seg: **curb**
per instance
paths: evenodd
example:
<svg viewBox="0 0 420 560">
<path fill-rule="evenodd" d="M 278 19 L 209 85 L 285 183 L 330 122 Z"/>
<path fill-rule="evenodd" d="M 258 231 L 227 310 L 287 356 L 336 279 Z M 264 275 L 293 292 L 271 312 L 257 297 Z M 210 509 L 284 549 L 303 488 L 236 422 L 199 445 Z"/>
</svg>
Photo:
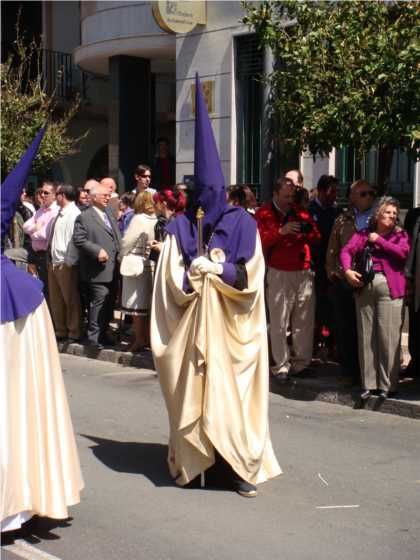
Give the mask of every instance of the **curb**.
<svg viewBox="0 0 420 560">
<path fill-rule="evenodd" d="M 318 386 L 305 380 L 298 380 L 294 379 L 280 385 L 270 381 L 270 391 L 276 394 L 279 394 L 288 399 L 309 401 L 314 400 L 335 404 L 345 405 L 354 409 L 361 409 L 396 415 L 413 419 L 420 419 L 420 401 L 417 402 L 391 398 L 384 400 L 373 395 L 366 403 L 362 402 L 359 397 L 360 390 L 354 390 L 350 388 L 339 388 L 332 386 Z"/>
<path fill-rule="evenodd" d="M 151 351 L 147 351 L 134 354 L 130 352 L 118 351 L 110 348 L 106 348 L 99 350 L 95 350 L 94 348 L 76 343 L 58 343 L 59 352 L 80 357 L 84 357 L 119 364 L 126 366 L 155 370 L 154 362 Z"/>
<path fill-rule="evenodd" d="M 270 381 L 270 391 L 288 399 L 309 401 L 314 400 L 335 404 L 345 405 L 354 409 L 363 409 L 415 419 L 420 419 L 420 402 L 389 398 L 384 401 L 373 395 L 364 406 L 360 406 L 359 391 L 344 387 L 338 388 L 332 384 L 328 385 L 324 383 L 306 379 L 294 379 L 280 385 Z M 76 343 L 58 343 L 60 353 L 89 358 L 137 368 L 155 370 L 153 358 L 151 351 L 147 351 L 137 354 L 107 348 L 98 350 Z"/>
</svg>

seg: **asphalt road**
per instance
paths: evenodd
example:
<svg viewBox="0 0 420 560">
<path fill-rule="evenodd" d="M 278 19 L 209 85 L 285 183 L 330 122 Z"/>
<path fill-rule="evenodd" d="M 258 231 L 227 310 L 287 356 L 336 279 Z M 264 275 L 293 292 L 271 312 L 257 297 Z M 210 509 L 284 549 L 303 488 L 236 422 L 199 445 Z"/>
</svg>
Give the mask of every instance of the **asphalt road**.
<svg viewBox="0 0 420 560">
<path fill-rule="evenodd" d="M 271 394 L 270 416 L 273 445 L 285 474 L 261 486 L 257 499 L 246 499 L 228 491 L 186 490 L 173 486 L 166 469 L 167 418 L 157 379 L 151 371 L 126 368 L 110 363 L 62 355 L 64 372 L 86 486 L 81 504 L 71 508 L 71 518 L 65 522 L 41 521 L 30 526 L 25 539 L 33 547 L 25 558 L 46 558 L 38 550 L 64 560 L 260 560 L 418 560 L 420 556 L 420 421 L 317 402 L 292 401 Z M 18 554 L 25 542 L 16 541 L 14 550 Z M 7 558 L 17 558 L 8 549 Z"/>
</svg>

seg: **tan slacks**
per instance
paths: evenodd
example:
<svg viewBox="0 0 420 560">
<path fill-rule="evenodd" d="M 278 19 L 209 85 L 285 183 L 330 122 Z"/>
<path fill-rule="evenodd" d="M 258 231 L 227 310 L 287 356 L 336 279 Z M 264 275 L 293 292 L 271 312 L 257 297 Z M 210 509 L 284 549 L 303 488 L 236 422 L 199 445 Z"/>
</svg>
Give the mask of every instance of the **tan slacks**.
<svg viewBox="0 0 420 560">
<path fill-rule="evenodd" d="M 74 266 L 70 267 L 64 264 L 60 265 L 55 265 L 49 264 L 48 269 L 48 275 L 49 293 L 51 313 L 55 328 L 56 336 L 62 337 L 80 338 L 81 332 L 81 308 L 78 287 L 78 267 Z"/>
<path fill-rule="evenodd" d="M 314 275 L 312 271 L 282 271 L 269 267 L 267 274 L 267 299 L 270 318 L 270 334 L 271 350 L 274 363 L 271 369 L 272 374 L 288 373 L 292 369 L 296 374 L 309 365 L 312 360 L 315 306 Z M 291 331 L 292 348 L 290 349 L 286 338 Z"/>
<path fill-rule="evenodd" d="M 395 391 L 397 387 L 400 368 L 400 345 L 403 316 L 403 298 L 391 299 L 385 275 L 376 273 L 373 282 L 355 294 L 356 310 L 358 330 L 359 358 L 363 388 L 370 390 L 376 390 Z"/>
</svg>

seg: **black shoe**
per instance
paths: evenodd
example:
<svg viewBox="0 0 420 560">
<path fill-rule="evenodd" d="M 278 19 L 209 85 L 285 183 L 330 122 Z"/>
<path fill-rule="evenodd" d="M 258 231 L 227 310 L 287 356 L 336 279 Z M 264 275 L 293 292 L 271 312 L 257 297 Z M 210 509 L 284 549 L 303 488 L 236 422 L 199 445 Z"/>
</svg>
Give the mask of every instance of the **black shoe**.
<svg viewBox="0 0 420 560">
<path fill-rule="evenodd" d="M 360 398 L 363 400 L 367 400 L 369 399 L 371 395 L 371 391 L 369 390 L 365 390 L 360 394 Z"/>
<path fill-rule="evenodd" d="M 83 345 L 88 346 L 86 347 L 90 350 L 99 350 L 97 351 L 104 349 L 105 347 L 102 343 L 94 341 L 88 339 L 84 339 L 86 340 L 83 340 Z"/>
<path fill-rule="evenodd" d="M 99 343 L 103 346 L 114 346 L 116 341 L 106 336 L 99 338 Z"/>
<path fill-rule="evenodd" d="M 385 390 L 381 390 L 378 392 L 378 396 L 380 399 L 384 399 L 388 398 L 389 394 L 389 392 Z"/>
<path fill-rule="evenodd" d="M 56 336 L 56 339 L 57 343 L 63 343 L 67 341 L 67 337 L 65 336 Z"/>
<path fill-rule="evenodd" d="M 77 338 L 69 337 L 67 340 L 68 343 L 71 344 L 77 343 L 77 344 L 81 342 L 80 336 L 79 338 Z"/>
<path fill-rule="evenodd" d="M 275 374 L 271 376 L 271 380 L 274 384 L 283 385 L 287 383 L 291 380 L 290 377 L 289 373 L 278 373 L 280 374 Z"/>
<path fill-rule="evenodd" d="M 249 483 L 243 480 L 235 480 L 234 483 L 233 488 L 237 493 L 243 497 L 252 498 L 257 496 L 257 490 L 256 486 Z"/>
</svg>

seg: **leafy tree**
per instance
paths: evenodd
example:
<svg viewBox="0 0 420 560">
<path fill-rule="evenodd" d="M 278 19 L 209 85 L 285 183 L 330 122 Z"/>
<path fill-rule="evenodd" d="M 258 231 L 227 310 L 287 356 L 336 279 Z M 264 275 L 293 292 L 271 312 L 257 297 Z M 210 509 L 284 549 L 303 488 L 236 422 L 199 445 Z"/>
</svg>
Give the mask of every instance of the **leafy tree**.
<svg viewBox="0 0 420 560">
<path fill-rule="evenodd" d="M 36 134 L 44 124 L 48 123 L 48 127 L 37 156 L 33 165 L 33 170 L 40 174 L 46 174 L 54 163 L 63 157 L 75 153 L 77 145 L 86 135 L 76 138 L 71 137 L 66 133 L 70 122 L 77 112 L 81 101 L 77 96 L 67 110 L 63 111 L 57 107 L 57 101 L 54 94 L 47 93 L 42 73 L 42 50 L 35 41 L 26 44 L 20 32 L 18 21 L 17 26 L 17 38 L 15 42 L 15 52 L 11 53 L 1 67 L 1 172 L 3 178 L 13 168 Z"/>
<path fill-rule="evenodd" d="M 415 1 L 350 0 L 332 1 L 285 0 L 281 1 L 244 2 L 246 15 L 243 21 L 256 30 L 261 46 L 272 48 L 276 63 L 273 71 L 267 78 L 271 91 L 269 109 L 276 121 L 277 133 L 283 141 L 302 151 L 307 149 L 313 154 L 326 155 L 333 147 L 350 146 L 355 148 L 360 156 L 374 146 L 379 148 L 379 172 L 378 183 L 383 187 L 389 174 L 394 147 L 406 149 L 413 157 L 419 157 L 420 131 L 418 120 L 420 105 L 420 42 L 420 3 Z"/>
</svg>

